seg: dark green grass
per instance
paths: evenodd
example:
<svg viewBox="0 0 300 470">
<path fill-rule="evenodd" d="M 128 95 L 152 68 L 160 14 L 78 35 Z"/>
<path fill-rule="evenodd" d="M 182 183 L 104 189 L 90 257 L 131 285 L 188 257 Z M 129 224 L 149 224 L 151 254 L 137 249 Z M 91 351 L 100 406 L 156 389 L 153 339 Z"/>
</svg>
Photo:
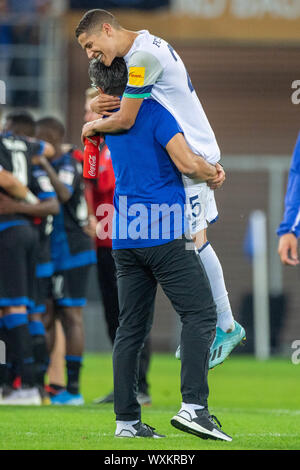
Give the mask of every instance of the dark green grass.
<svg viewBox="0 0 300 470">
<path fill-rule="evenodd" d="M 170 420 L 180 407 L 180 386 L 179 381 L 180 363 L 170 355 L 153 355 L 149 378 L 153 403 L 151 407 L 143 407 L 143 421 L 155 427 L 159 433 L 167 434 L 166 439 L 117 439 L 113 437 L 115 427 L 113 409 L 112 405 L 93 405 L 91 400 L 100 395 L 104 395 L 112 389 L 112 372 L 110 355 L 86 355 L 82 377 L 82 387 L 86 405 L 79 407 L 0 407 L 0 449 L 101 449 L 108 450 L 127 449 L 151 450 L 158 449 L 174 450 L 215 449 L 300 449 L 300 408 L 299 379 L 300 367 L 292 364 L 290 360 L 274 359 L 267 362 L 260 362 L 250 358 L 235 356 L 209 373 L 210 395 L 209 403 L 210 411 L 218 417 L 222 424 L 225 432 L 233 436 L 233 442 L 229 443 L 202 440 L 196 437 L 179 431 L 170 425 Z"/>
</svg>

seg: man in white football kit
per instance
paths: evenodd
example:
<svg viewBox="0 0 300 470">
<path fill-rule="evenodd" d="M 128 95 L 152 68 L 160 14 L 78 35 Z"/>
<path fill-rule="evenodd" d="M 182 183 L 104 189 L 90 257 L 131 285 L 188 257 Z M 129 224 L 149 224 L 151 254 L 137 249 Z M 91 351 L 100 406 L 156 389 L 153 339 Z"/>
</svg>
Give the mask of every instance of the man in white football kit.
<svg viewBox="0 0 300 470">
<path fill-rule="evenodd" d="M 128 67 L 128 83 L 121 104 L 119 98 L 102 95 L 93 100 L 92 109 L 99 114 L 106 115 L 107 119 L 100 119 L 86 124 L 83 129 L 82 138 L 98 132 L 114 133 L 129 129 L 134 125 L 136 117 L 143 100 L 151 97 L 156 100 L 172 114 L 182 128 L 185 138 L 192 151 L 219 168 L 221 182 L 224 174 L 218 162 L 220 158 L 220 151 L 214 134 L 191 82 L 190 78 L 180 57 L 166 41 L 152 35 L 146 30 L 134 32 L 123 29 L 112 14 L 103 10 L 91 10 L 84 15 L 76 30 L 76 36 L 82 48 L 86 50 L 89 59 L 97 59 L 109 67 L 115 57 L 124 57 Z M 220 186 L 216 183 L 211 189 L 206 183 L 183 177 L 187 200 L 187 214 L 190 226 L 189 231 L 195 242 L 196 249 L 208 276 L 217 310 L 218 317 L 216 337 L 211 349 L 209 368 L 213 367 L 224 361 L 233 349 L 245 337 L 245 331 L 233 318 L 224 280 L 222 268 L 217 256 L 206 237 L 207 223 L 213 223 L 218 217 L 213 189 Z M 112 113 L 110 111 L 120 106 L 120 111 Z"/>
</svg>

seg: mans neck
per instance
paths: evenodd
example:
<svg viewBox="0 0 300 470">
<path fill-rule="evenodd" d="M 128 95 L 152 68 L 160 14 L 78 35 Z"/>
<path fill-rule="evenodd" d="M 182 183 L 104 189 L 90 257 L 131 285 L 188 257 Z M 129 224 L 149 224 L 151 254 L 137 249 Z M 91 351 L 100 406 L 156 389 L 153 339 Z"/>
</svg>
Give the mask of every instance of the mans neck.
<svg viewBox="0 0 300 470">
<path fill-rule="evenodd" d="M 123 57 L 128 53 L 132 46 L 139 33 L 132 31 L 127 30 L 122 28 L 118 34 L 119 36 L 120 49 L 119 47 L 118 55 L 119 57 Z"/>
<path fill-rule="evenodd" d="M 60 144 L 58 144 L 54 146 L 55 150 L 55 153 L 52 159 L 53 160 L 55 160 L 59 158 L 63 155 L 64 151 L 63 153 L 62 145 Z"/>
</svg>

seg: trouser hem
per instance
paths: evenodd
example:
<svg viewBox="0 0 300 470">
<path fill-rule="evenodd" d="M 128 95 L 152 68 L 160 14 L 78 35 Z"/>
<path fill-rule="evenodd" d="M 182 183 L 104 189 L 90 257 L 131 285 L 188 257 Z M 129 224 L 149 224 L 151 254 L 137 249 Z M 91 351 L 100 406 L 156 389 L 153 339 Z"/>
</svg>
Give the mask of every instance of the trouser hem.
<svg viewBox="0 0 300 470">
<path fill-rule="evenodd" d="M 116 414 L 116 421 L 132 421 L 136 420 L 140 421 L 141 420 L 141 416 L 140 415 L 124 414 Z"/>
</svg>

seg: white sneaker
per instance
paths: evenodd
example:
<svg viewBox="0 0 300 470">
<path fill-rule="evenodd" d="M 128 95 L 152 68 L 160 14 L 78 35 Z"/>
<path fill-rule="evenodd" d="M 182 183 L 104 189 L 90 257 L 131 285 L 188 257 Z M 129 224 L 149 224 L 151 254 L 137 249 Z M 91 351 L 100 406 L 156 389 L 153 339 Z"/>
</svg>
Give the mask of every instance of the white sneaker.
<svg viewBox="0 0 300 470">
<path fill-rule="evenodd" d="M 203 408 L 194 410 L 194 418 L 191 413 L 184 409 L 182 409 L 172 418 L 171 423 L 174 427 L 182 431 L 193 434 L 203 439 L 208 439 L 225 441 L 232 442 L 232 437 L 228 435 L 221 430 L 221 425 L 217 418 L 209 413 L 208 408 Z"/>
<path fill-rule="evenodd" d="M 163 435 L 162 435 L 155 432 L 155 428 L 152 427 L 146 424 L 139 421 L 136 424 L 132 425 L 124 425 L 124 427 L 120 424 L 117 425 L 117 428 L 115 433 L 115 437 L 122 438 L 128 437 L 129 438 L 142 438 L 140 437 L 149 438 L 163 438 L 167 436 Z"/>
<path fill-rule="evenodd" d="M 19 388 L 21 389 L 11 391 L 7 396 L 3 397 L 0 401 L 0 405 L 41 405 L 42 401 L 39 393 L 38 388 L 35 387 L 31 388 Z"/>
</svg>

